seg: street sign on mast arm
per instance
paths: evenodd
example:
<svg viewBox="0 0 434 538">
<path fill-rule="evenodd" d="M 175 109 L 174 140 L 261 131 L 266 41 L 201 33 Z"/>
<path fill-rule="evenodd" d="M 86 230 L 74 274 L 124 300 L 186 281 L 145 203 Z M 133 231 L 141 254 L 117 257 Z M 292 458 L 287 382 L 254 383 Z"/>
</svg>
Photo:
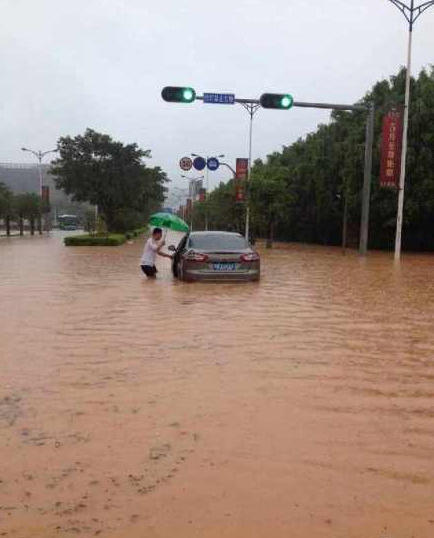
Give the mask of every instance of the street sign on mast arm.
<svg viewBox="0 0 434 538">
<path fill-rule="evenodd" d="M 219 93 L 204 93 L 203 96 L 203 103 L 214 104 L 234 104 L 235 102 L 235 95 L 233 94 Z"/>
<path fill-rule="evenodd" d="M 168 102 L 191 103 L 196 100 L 196 93 L 194 89 L 190 87 L 177 87 L 167 86 L 163 88 L 161 93 L 163 100 Z"/>
</svg>

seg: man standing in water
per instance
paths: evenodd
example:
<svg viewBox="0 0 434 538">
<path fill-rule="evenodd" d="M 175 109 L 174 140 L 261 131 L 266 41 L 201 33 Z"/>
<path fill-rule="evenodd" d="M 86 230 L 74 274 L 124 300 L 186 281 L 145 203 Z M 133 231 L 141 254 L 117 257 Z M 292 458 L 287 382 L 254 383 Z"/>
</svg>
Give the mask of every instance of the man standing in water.
<svg viewBox="0 0 434 538">
<path fill-rule="evenodd" d="M 155 278 L 157 271 L 155 264 L 155 259 L 157 254 L 162 257 L 168 258 L 172 259 L 172 255 L 161 252 L 162 247 L 165 245 L 165 241 L 162 237 L 162 232 L 161 228 L 154 228 L 151 237 L 146 241 L 143 254 L 141 260 L 141 268 L 144 274 L 149 278 Z"/>
</svg>

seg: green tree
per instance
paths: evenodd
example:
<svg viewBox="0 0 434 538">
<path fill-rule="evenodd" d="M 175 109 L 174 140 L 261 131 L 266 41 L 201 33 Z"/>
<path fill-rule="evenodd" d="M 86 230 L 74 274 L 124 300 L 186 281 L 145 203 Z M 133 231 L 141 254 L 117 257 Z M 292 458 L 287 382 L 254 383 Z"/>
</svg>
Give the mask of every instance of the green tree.
<svg viewBox="0 0 434 538">
<path fill-rule="evenodd" d="M 359 112 L 332 112 L 330 124 L 319 126 L 317 130 L 269 157 L 264 166 L 269 168 L 276 161 L 286 168 L 286 177 L 288 201 L 287 214 L 284 218 L 279 217 L 276 226 L 279 237 L 288 240 L 338 244 L 341 240 L 341 226 L 344 206 L 342 202 L 346 197 L 348 206 L 350 237 L 354 245 L 358 242 L 363 175 L 366 114 Z M 410 112 L 409 142 L 403 244 L 406 249 L 434 249 L 434 242 L 431 231 L 434 220 L 434 94 L 434 70 L 420 72 L 417 79 L 412 80 L 412 98 Z M 404 101 L 405 69 L 402 69 L 397 75 L 379 82 L 367 93 L 362 102 L 374 101 L 376 108 L 374 154 L 370 222 L 370 247 L 391 248 L 394 241 L 397 198 L 397 190 L 380 188 L 379 176 L 381 145 L 381 128 L 384 115 L 393 106 L 400 106 Z"/>
<path fill-rule="evenodd" d="M 205 224 L 207 220 L 210 229 L 226 231 L 233 231 L 242 232 L 244 228 L 244 210 L 243 205 L 235 203 L 235 193 L 233 179 L 226 183 L 221 182 L 219 186 L 211 192 L 205 202 L 196 202 L 193 207 L 193 221 L 194 229 L 205 229 Z"/>
<path fill-rule="evenodd" d="M 126 145 L 113 140 L 110 136 L 87 129 L 84 135 L 61 137 L 58 142 L 59 158 L 54 162 L 51 170 L 57 187 L 62 189 L 76 201 L 87 202 L 97 206 L 100 213 L 104 217 L 108 231 L 125 231 L 127 226 L 141 223 L 150 211 L 158 207 L 164 199 L 166 175 L 160 168 L 147 168 L 142 159 L 150 157 L 150 152 L 139 148 L 136 143 Z"/>
<path fill-rule="evenodd" d="M 4 183 L 0 182 L 0 216 L 4 221 L 7 236 L 11 235 L 10 234 L 10 225 L 13 214 L 13 197 L 12 193 L 8 187 Z"/>
<path fill-rule="evenodd" d="M 270 156 L 265 164 L 260 161 L 256 162 L 252 172 L 252 178 L 250 188 L 250 203 L 252 220 L 261 235 L 267 237 L 267 247 L 271 247 L 273 242 L 275 226 L 278 222 L 283 223 L 286 219 L 290 202 L 290 193 L 288 187 L 287 174 L 287 169 L 279 163 L 279 159 L 274 156 Z"/>
<path fill-rule="evenodd" d="M 35 220 L 41 218 L 42 208 L 40 197 L 34 193 L 24 193 L 22 194 L 18 194 L 13 197 L 13 206 L 14 212 L 19 224 L 20 235 L 23 235 L 24 231 L 24 221 L 29 219 L 31 233 L 33 236 L 35 229 Z"/>
</svg>

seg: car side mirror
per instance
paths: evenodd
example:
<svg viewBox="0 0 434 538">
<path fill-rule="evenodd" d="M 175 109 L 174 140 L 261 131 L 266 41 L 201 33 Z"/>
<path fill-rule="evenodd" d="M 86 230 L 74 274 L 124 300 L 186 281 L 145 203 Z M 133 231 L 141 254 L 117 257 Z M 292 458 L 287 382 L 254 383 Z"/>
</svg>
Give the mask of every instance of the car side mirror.
<svg viewBox="0 0 434 538">
<path fill-rule="evenodd" d="M 174 252 L 176 251 L 176 247 L 174 245 L 170 245 L 169 247 L 168 245 L 168 249 L 170 252 Z"/>
</svg>

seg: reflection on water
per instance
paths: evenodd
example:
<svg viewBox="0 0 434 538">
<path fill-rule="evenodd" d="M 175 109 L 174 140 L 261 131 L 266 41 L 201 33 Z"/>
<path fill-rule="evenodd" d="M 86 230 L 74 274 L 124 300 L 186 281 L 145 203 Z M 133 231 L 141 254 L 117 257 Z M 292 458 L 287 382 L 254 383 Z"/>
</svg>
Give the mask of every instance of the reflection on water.
<svg viewBox="0 0 434 538">
<path fill-rule="evenodd" d="M 432 256 L 406 255 L 400 268 L 395 266 L 391 255 L 373 252 L 366 261 L 351 253 L 343 256 L 338 249 L 290 245 L 262 252 L 263 278 L 259 284 L 185 284 L 173 280 L 167 260 L 160 261 L 159 280 L 149 283 L 138 270 L 142 241 L 118 248 L 63 248 L 60 234 L 47 237 L 0 239 L 1 358 L 0 415 L 0 535 L 19 537 L 84 536 L 218 537 L 354 537 L 427 538 L 434 535 L 433 493 L 434 402 L 434 289 Z"/>
</svg>

